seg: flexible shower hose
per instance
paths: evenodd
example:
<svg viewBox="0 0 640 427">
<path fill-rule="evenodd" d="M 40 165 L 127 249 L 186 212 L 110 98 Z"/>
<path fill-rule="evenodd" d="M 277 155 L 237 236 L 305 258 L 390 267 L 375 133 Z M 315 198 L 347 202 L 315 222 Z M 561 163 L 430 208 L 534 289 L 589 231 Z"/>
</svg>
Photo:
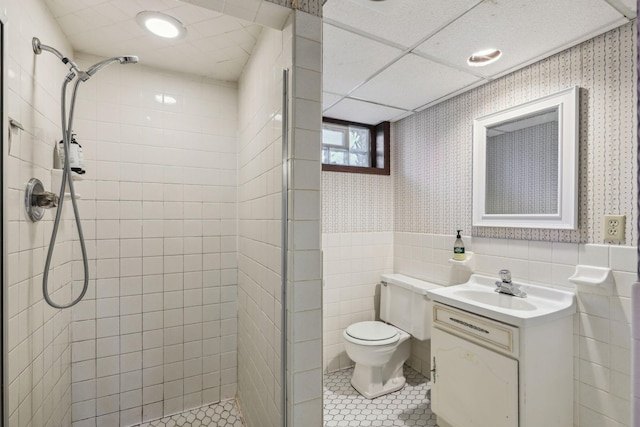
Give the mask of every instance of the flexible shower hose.
<svg viewBox="0 0 640 427">
<path fill-rule="evenodd" d="M 60 189 L 59 200 L 44 268 L 42 286 L 44 299 L 51 306 L 58 309 L 63 309 L 72 307 L 80 302 L 85 295 L 88 289 L 89 274 L 87 253 L 75 194 L 75 190 L 72 177 L 69 158 L 71 134 L 76 95 L 79 85 L 82 80 L 78 79 L 74 84 L 70 106 L 68 125 L 66 122 L 66 116 L 65 112 L 66 102 L 66 89 L 68 84 L 76 75 L 72 72 L 67 75 L 62 86 L 61 109 L 63 144 L 65 152 L 61 187 Z M 62 215 L 65 190 L 67 181 L 69 184 L 70 195 L 82 253 L 84 272 L 84 279 L 82 291 L 79 296 L 68 304 L 58 304 L 51 299 L 48 289 L 48 284 L 49 272 L 55 245 L 58 230 Z"/>
</svg>

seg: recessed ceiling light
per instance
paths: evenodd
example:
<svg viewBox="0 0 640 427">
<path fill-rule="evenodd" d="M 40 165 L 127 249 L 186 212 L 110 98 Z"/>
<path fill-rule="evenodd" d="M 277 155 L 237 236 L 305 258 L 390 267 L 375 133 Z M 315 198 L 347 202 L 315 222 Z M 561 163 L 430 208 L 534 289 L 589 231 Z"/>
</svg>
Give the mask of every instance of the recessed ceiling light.
<svg viewBox="0 0 640 427">
<path fill-rule="evenodd" d="M 173 17 L 160 12 L 148 11 L 144 11 L 137 14 L 136 19 L 139 24 L 140 25 L 147 30 L 156 35 L 165 38 L 178 38 L 183 37 L 186 33 L 186 29 L 180 21 Z"/>
<path fill-rule="evenodd" d="M 496 61 L 501 57 L 502 53 L 499 49 L 488 49 L 480 51 L 474 53 L 468 58 L 467 63 L 470 66 L 485 66 L 490 64 Z"/>
</svg>

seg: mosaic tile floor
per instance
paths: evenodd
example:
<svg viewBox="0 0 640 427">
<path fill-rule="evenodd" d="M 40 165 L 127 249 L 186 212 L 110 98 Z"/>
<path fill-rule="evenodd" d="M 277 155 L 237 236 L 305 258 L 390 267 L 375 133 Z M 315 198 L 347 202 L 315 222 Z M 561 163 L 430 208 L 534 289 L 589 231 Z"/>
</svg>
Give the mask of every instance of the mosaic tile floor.
<svg viewBox="0 0 640 427">
<path fill-rule="evenodd" d="M 324 376 L 324 427 L 363 427 L 386 426 L 436 426 L 436 416 L 430 411 L 430 403 L 427 397 L 427 379 L 416 371 L 405 365 L 404 372 L 407 382 L 404 388 L 396 392 L 371 400 L 364 398 L 354 390 L 350 383 L 350 379 L 353 372 L 352 368 L 328 374 Z M 140 424 L 139 427 L 245 427 L 234 400 L 228 400 L 171 416 Z"/>
<path fill-rule="evenodd" d="M 353 372 L 352 368 L 328 374 L 324 378 L 324 427 L 336 427 L 399 426 L 436 426 L 436 415 L 431 412 L 430 403 L 427 397 L 427 378 L 405 365 L 404 372 L 407 382 L 404 388 L 396 392 L 371 400 L 362 397 L 350 384 L 350 379 Z"/>
<path fill-rule="evenodd" d="M 229 400 L 188 411 L 168 417 L 148 422 L 143 423 L 138 427 L 196 427 L 201 426 L 230 427 L 246 427 L 236 405 L 235 400 Z"/>
</svg>

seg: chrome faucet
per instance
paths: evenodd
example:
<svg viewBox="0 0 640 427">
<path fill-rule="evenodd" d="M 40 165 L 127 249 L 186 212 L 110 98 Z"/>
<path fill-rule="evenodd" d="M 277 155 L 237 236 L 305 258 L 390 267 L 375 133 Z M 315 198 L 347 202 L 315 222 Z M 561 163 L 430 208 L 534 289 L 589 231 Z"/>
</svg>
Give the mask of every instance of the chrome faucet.
<svg viewBox="0 0 640 427">
<path fill-rule="evenodd" d="M 522 298 L 526 298 L 527 294 L 523 291 L 519 285 L 514 284 L 511 280 L 511 273 L 508 269 L 503 269 L 499 272 L 501 280 L 495 282 L 496 286 L 495 292 L 505 294 Z"/>
</svg>

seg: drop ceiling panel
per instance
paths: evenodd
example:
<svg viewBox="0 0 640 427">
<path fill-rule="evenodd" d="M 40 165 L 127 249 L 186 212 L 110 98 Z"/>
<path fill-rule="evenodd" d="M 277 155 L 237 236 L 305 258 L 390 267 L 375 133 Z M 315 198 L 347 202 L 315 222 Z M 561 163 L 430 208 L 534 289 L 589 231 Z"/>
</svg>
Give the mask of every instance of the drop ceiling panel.
<svg viewBox="0 0 640 427">
<path fill-rule="evenodd" d="M 411 47 L 415 44 L 479 2 L 479 0 L 457 0 L 437 1 L 415 0 L 389 1 L 354 0 L 328 0 L 323 7 L 323 16 L 330 19 L 398 44 L 404 47 Z"/>
<path fill-rule="evenodd" d="M 340 95 L 330 93 L 326 92 L 323 92 L 323 100 L 322 98 L 323 106 L 323 111 L 330 107 L 343 97 Z"/>
<path fill-rule="evenodd" d="M 368 82 L 353 92 L 352 96 L 358 98 L 396 107 L 411 110 L 433 101 L 459 89 L 477 82 L 479 78 L 473 75 L 429 60 L 413 54 L 408 54 L 376 76 Z"/>
<path fill-rule="evenodd" d="M 637 4 L 636 0 L 607 0 L 613 6 L 617 8 L 624 13 L 629 13 L 624 15 L 631 19 L 637 16 Z"/>
<path fill-rule="evenodd" d="M 631 10 L 634 14 L 634 16 L 637 15 L 637 2 L 633 0 L 620 0 L 622 4 L 623 4 Z"/>
<path fill-rule="evenodd" d="M 472 70 L 484 76 L 494 76 L 556 51 L 598 34 L 605 30 L 627 22 L 621 14 L 603 0 L 511 0 L 507 1 L 486 1 L 420 45 L 416 51 L 463 69 L 467 67 L 466 60 L 475 51 L 491 48 L 497 48 L 503 51 L 502 59 L 485 67 L 476 67 Z"/>
<path fill-rule="evenodd" d="M 292 10 L 287 7 L 278 5 L 270 0 L 181 0 L 183 1 L 239 18 L 268 26 L 275 29 L 282 29 Z M 127 2 L 132 0 L 123 0 Z"/>
<path fill-rule="evenodd" d="M 261 26 L 199 6 L 174 0 L 44 0 L 48 7 L 56 18 L 75 51 L 106 57 L 119 56 L 125 54 L 139 55 L 140 64 L 223 80 L 237 81 L 250 56 L 261 30 Z M 178 40 L 163 39 L 150 34 L 139 26 L 135 20 L 137 13 L 144 10 L 160 11 L 178 18 L 187 28 L 187 36 Z M 252 5 L 256 2 L 252 0 L 246 3 Z M 69 56 L 72 52 L 63 52 Z"/>
<path fill-rule="evenodd" d="M 330 109 L 324 112 L 323 116 L 367 124 L 375 125 L 381 122 L 389 120 L 393 121 L 393 118 L 403 115 L 407 111 L 390 107 L 370 103 L 352 99 L 345 98 Z"/>
<path fill-rule="evenodd" d="M 347 94 L 359 84 L 363 82 L 377 71 L 401 55 L 402 51 L 392 47 L 335 27 L 324 23 L 323 28 L 323 88 L 328 91 L 340 94 Z"/>
</svg>

